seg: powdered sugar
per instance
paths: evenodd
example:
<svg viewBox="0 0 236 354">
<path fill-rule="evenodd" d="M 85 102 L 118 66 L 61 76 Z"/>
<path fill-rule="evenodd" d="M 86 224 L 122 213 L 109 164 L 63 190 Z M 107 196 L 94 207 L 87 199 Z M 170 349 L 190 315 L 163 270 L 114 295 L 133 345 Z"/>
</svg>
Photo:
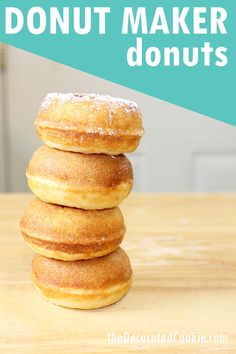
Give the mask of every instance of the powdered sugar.
<svg viewBox="0 0 236 354">
<path fill-rule="evenodd" d="M 43 109 L 47 109 L 49 107 L 53 100 L 58 100 L 62 102 L 62 103 L 64 102 L 73 101 L 74 97 L 74 94 L 70 93 L 65 94 L 61 93 L 48 93 L 42 102 L 40 108 Z"/>
<path fill-rule="evenodd" d="M 139 109 L 136 103 L 132 101 L 126 99 L 113 97 L 108 95 L 91 94 L 87 94 L 83 93 L 81 94 L 67 93 L 49 93 L 44 99 L 42 103 L 40 108 L 43 109 L 47 109 L 54 100 L 59 101 L 62 103 L 71 102 L 84 102 L 93 100 L 97 105 L 97 110 L 101 104 L 105 103 L 109 104 L 111 112 L 117 108 L 122 107 L 124 107 L 125 110 L 128 115 L 131 112 L 135 112 L 139 111 Z"/>
</svg>

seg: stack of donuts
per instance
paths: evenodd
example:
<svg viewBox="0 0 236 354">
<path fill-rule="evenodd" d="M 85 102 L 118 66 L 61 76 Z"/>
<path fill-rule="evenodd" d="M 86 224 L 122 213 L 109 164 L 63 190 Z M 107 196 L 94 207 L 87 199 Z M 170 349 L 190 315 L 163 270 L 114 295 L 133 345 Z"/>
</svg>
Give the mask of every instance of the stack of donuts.
<svg viewBox="0 0 236 354">
<path fill-rule="evenodd" d="M 32 262 L 32 280 L 35 287 L 42 296 L 53 303 L 70 308 L 89 309 L 103 307 L 116 302 L 124 296 L 131 284 L 132 272 L 128 256 L 119 246 L 125 234 L 125 227 L 122 214 L 118 206 L 129 194 L 133 185 L 133 173 L 131 163 L 123 153 L 135 151 L 143 133 L 141 113 L 137 105 L 133 102 L 104 95 L 54 93 L 46 96 L 42 103 L 35 123 L 38 136 L 45 144 L 35 152 L 28 166 L 26 173 L 29 187 L 36 197 L 27 208 L 20 223 L 20 229 L 27 244 L 37 253 Z"/>
</svg>

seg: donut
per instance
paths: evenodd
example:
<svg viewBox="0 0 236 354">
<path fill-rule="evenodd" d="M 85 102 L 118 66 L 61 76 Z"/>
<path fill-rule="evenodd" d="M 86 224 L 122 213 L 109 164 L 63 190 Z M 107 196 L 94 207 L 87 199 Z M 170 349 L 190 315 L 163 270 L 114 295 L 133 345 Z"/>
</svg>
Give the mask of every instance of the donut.
<svg viewBox="0 0 236 354">
<path fill-rule="evenodd" d="M 130 161 L 123 155 L 112 156 L 103 154 L 99 155 L 93 154 L 86 154 L 71 152 L 66 152 L 59 150 L 50 148 L 46 146 L 42 146 L 34 154 L 30 162 L 26 172 L 29 187 L 33 193 L 43 201 L 56 204 L 90 210 L 112 208 L 120 204 L 132 189 L 133 181 L 133 176 L 132 167 Z"/>
<path fill-rule="evenodd" d="M 40 254 L 35 256 L 32 263 L 32 278 L 33 284 L 38 292 L 46 299 L 54 304 L 69 308 L 88 309 L 93 309 L 107 306 L 116 302 L 122 298 L 128 290 L 131 284 L 132 272 L 128 256 L 120 247 L 111 254 L 105 256 L 88 260 L 83 260 L 67 262 L 44 257 Z"/>
<path fill-rule="evenodd" d="M 57 93 L 50 93 L 45 98 L 41 104 L 35 124 L 37 133 L 39 137 L 44 143 L 50 147 L 59 149 L 65 151 L 71 151 L 89 154 L 101 154 L 101 153 L 113 155 L 134 151 L 137 147 L 144 131 L 142 127 L 142 115 L 136 103 L 126 100 L 105 95 L 89 94 Z"/>
<path fill-rule="evenodd" d="M 89 259 L 106 255 L 117 249 L 121 242 L 125 233 L 125 229 L 123 217 L 119 208 L 100 210 L 84 210 L 46 203 L 36 198 L 35 198 L 26 209 L 24 214 L 20 222 L 20 228 L 26 242 L 33 250 L 42 255 L 48 257 L 66 261 L 70 261 L 84 259 Z"/>
</svg>

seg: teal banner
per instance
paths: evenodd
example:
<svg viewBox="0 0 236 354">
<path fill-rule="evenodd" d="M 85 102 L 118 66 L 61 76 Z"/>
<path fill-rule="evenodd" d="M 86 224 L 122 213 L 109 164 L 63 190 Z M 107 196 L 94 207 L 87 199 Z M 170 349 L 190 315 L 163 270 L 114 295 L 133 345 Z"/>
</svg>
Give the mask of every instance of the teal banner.
<svg viewBox="0 0 236 354">
<path fill-rule="evenodd" d="M 236 63 L 236 0 L 183 0 L 175 1 L 165 0 L 155 1 L 130 0 L 109 1 L 99 0 L 95 1 L 31 0 L 0 0 L 0 41 L 111 81 L 230 124 L 236 125 L 235 85 Z"/>
</svg>

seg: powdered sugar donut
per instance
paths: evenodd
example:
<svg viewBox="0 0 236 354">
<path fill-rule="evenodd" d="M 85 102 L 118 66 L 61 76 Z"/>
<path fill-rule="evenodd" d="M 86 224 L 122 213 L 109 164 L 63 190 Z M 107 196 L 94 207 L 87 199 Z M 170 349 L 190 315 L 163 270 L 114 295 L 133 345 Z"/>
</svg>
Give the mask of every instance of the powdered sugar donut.
<svg viewBox="0 0 236 354">
<path fill-rule="evenodd" d="M 50 93 L 45 98 L 42 103 L 35 123 L 37 132 L 41 140 L 48 146 L 62 150 L 89 154 L 91 153 L 115 155 L 127 152 L 133 152 L 137 147 L 143 133 L 141 112 L 136 103 L 126 100 L 105 95 L 90 94 L 54 93 Z"/>
</svg>

